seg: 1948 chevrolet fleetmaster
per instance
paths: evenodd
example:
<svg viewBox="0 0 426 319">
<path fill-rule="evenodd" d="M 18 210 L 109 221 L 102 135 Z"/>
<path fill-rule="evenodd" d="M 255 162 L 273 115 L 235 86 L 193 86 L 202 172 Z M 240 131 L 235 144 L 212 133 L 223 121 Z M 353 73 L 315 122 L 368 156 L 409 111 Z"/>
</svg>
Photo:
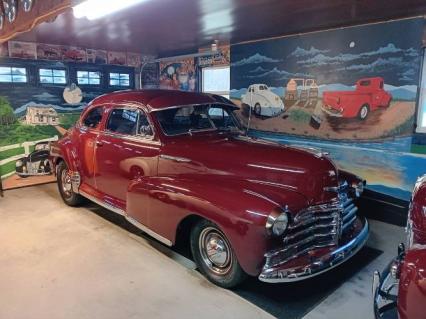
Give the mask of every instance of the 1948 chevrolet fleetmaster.
<svg viewBox="0 0 426 319">
<path fill-rule="evenodd" d="M 365 181 L 349 173 L 339 170 L 326 155 L 318 151 L 281 145 L 244 136 L 234 111 L 238 109 L 231 101 L 216 95 L 159 90 L 123 91 L 100 96 L 91 102 L 75 126 L 51 148 L 51 161 L 57 176 L 59 191 L 65 203 L 72 206 L 80 204 L 84 197 L 124 216 L 127 220 L 158 240 L 171 246 L 181 239 L 189 244 L 195 261 L 203 274 L 211 281 L 223 287 L 232 287 L 241 282 L 248 274 L 266 282 L 288 282 L 301 280 L 323 273 L 346 261 L 360 250 L 367 240 L 369 228 L 366 220 L 358 215 L 354 200 L 363 190 Z"/>
<path fill-rule="evenodd" d="M 374 307 L 375 318 L 398 319 L 422 319 L 426 318 L 426 308 L 425 304 L 426 300 L 426 174 L 417 180 L 411 199 L 406 230 L 407 234 L 407 246 L 400 244 L 398 248 L 398 254 L 391 262 L 381 274 L 377 270 L 374 274 L 373 285 Z"/>
</svg>

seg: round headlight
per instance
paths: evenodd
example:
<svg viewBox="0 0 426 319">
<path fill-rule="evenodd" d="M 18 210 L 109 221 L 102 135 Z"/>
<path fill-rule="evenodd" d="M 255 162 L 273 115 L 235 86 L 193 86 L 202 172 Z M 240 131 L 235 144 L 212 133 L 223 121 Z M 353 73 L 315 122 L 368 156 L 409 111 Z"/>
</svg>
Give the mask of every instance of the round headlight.
<svg viewBox="0 0 426 319">
<path fill-rule="evenodd" d="M 362 181 L 358 183 L 354 183 L 353 182 L 352 187 L 355 193 L 356 197 L 360 197 L 362 194 L 364 190 L 364 183 L 366 182 Z"/>
<path fill-rule="evenodd" d="M 18 160 L 15 165 L 17 166 L 15 167 L 19 167 L 23 165 L 23 164 L 22 160 Z"/>
<path fill-rule="evenodd" d="M 280 236 L 284 234 L 284 233 L 287 229 L 289 222 L 289 218 L 287 212 L 277 211 L 279 210 L 275 210 L 268 216 L 267 221 L 265 226 L 269 234 L 275 235 L 276 236 Z"/>
<path fill-rule="evenodd" d="M 287 213 L 283 213 L 277 217 L 272 227 L 272 231 L 274 235 L 279 236 L 283 234 L 286 230 L 288 226 L 288 217 Z"/>
</svg>

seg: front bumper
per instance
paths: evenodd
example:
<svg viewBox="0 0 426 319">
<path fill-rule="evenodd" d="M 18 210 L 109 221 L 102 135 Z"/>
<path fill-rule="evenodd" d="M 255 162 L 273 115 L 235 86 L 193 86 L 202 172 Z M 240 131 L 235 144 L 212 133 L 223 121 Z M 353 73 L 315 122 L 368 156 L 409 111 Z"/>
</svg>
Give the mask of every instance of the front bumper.
<svg viewBox="0 0 426 319">
<path fill-rule="evenodd" d="M 339 118 L 343 117 L 343 112 L 344 111 L 340 112 L 339 111 L 332 108 L 326 108 L 328 107 L 323 105 L 322 108 L 323 112 L 324 112 L 328 115 L 334 117 L 339 117 Z"/>
<path fill-rule="evenodd" d="M 356 254 L 364 245 L 368 239 L 369 227 L 367 220 L 365 218 L 363 225 L 359 232 L 353 237 L 343 242 L 335 249 L 313 258 L 309 256 L 300 256 L 288 263 L 283 264 L 277 267 L 273 267 L 269 268 L 265 266 L 259 276 L 259 280 L 266 282 L 273 283 L 292 282 L 304 280 L 318 275 L 334 268 L 348 260 Z M 307 259 L 311 260 L 307 263 L 298 263 L 297 260 L 307 260 Z"/>
<path fill-rule="evenodd" d="M 403 249 L 399 249 L 398 256 L 391 261 L 381 274 L 379 271 L 375 271 L 373 277 L 373 282 L 372 286 L 374 314 L 376 319 L 398 319 L 397 307 L 397 303 L 398 295 L 397 296 L 399 281 L 398 276 L 391 276 L 391 270 L 394 265 L 400 265 L 404 257 L 405 253 Z"/>
</svg>

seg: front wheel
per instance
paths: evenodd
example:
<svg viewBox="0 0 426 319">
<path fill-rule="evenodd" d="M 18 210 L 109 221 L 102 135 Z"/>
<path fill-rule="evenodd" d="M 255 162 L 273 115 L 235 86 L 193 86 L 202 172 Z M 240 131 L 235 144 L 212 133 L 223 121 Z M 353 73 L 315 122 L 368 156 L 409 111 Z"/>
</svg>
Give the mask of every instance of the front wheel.
<svg viewBox="0 0 426 319">
<path fill-rule="evenodd" d="M 62 198 L 65 203 L 70 206 L 76 206 L 80 205 L 83 201 L 83 197 L 77 193 L 73 192 L 72 188 L 71 177 L 66 163 L 63 161 L 58 164 L 57 170 L 57 182 L 59 191 Z"/>
<path fill-rule="evenodd" d="M 234 287 L 243 281 L 247 276 L 239 264 L 235 254 L 227 238 L 217 225 L 207 220 L 202 220 L 195 225 L 191 232 L 191 250 L 195 261 L 200 271 L 204 275 L 213 283 L 224 288 L 230 288 Z"/>
</svg>

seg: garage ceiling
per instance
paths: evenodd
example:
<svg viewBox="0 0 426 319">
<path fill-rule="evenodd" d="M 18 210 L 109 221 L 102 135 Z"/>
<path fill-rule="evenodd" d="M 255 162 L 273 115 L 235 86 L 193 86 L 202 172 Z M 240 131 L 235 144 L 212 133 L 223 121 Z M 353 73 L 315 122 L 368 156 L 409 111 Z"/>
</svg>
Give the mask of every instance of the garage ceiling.
<svg viewBox="0 0 426 319">
<path fill-rule="evenodd" d="M 426 14 L 426 1 L 422 0 L 357 0 L 300 0 L 296 1 L 292 0 L 147 0 L 136 6 L 98 20 L 90 21 L 85 18 L 75 19 L 71 11 L 64 13 L 53 22 L 40 25 L 30 32 L 20 35 L 17 40 L 54 44 L 73 45 L 90 48 L 135 52 L 165 56 L 169 56 L 196 51 L 201 46 L 209 45 L 215 39 L 233 44 L 245 41 L 357 24 Z"/>
</svg>

